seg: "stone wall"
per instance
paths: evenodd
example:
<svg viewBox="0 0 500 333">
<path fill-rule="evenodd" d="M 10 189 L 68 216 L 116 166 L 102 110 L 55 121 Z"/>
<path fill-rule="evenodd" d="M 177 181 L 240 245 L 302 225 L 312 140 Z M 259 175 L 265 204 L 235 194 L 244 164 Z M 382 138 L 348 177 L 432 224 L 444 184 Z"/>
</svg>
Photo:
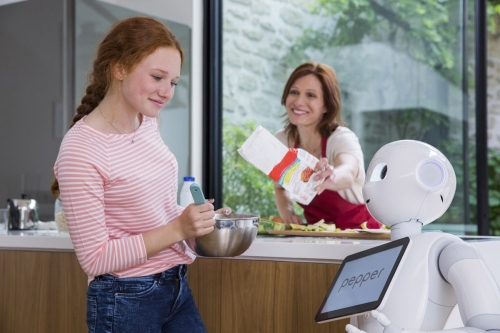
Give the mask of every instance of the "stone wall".
<svg viewBox="0 0 500 333">
<path fill-rule="evenodd" d="M 282 122 L 285 111 L 280 102 L 283 89 L 287 78 L 290 73 L 280 67 L 279 62 L 287 52 L 293 41 L 302 34 L 304 20 L 310 15 L 306 7 L 310 0 L 242 0 L 226 0 L 223 18 L 223 44 L 224 52 L 223 83 L 224 87 L 223 104 L 225 120 L 234 124 L 242 124 L 246 119 L 251 119 L 273 132 L 282 127 Z"/>
</svg>

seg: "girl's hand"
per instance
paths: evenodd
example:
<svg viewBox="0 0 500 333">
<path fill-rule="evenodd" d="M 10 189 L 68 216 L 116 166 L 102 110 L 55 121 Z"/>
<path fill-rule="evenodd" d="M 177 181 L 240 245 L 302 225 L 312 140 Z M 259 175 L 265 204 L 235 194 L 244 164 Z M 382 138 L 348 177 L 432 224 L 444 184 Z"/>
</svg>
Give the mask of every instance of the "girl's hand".
<svg viewBox="0 0 500 333">
<path fill-rule="evenodd" d="M 201 205 L 191 204 L 186 207 L 178 219 L 179 231 L 181 234 L 183 239 L 189 239 L 198 237 L 209 233 L 214 230 L 215 220 L 215 214 L 214 207 L 208 199 L 206 203 Z"/>
<path fill-rule="evenodd" d="M 214 213 L 221 214 L 222 214 L 226 216 L 230 216 L 232 213 L 232 212 L 231 208 L 228 207 L 224 207 L 219 209 Z"/>
<path fill-rule="evenodd" d="M 213 205 L 214 199 L 208 199 L 205 204 L 199 205 L 191 204 L 185 208 L 179 219 L 180 221 L 181 233 L 185 239 L 195 238 L 209 233 L 214 230 L 215 220 L 215 214 L 222 214 L 226 216 L 231 215 L 232 211 L 230 207 L 223 207 L 214 212 L 214 207 Z"/>
</svg>

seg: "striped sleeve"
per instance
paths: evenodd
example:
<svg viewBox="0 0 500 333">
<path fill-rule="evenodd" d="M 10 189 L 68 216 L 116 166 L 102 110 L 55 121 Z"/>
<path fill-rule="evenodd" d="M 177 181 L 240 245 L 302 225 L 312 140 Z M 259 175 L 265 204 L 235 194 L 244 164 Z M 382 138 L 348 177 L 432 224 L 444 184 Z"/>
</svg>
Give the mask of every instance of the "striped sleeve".
<svg viewBox="0 0 500 333">
<path fill-rule="evenodd" d="M 79 140 L 68 137 L 63 143 L 55 167 L 55 173 L 59 183 L 62 201 L 69 231 L 77 257 L 85 273 L 90 276 L 95 276 L 110 272 L 119 271 L 143 263 L 147 261 L 147 255 L 143 239 L 141 234 L 133 235 L 117 239 L 111 239 L 106 226 L 104 203 L 105 185 L 109 175 L 109 163 L 105 143 L 91 145 L 93 149 L 85 149 Z"/>
</svg>

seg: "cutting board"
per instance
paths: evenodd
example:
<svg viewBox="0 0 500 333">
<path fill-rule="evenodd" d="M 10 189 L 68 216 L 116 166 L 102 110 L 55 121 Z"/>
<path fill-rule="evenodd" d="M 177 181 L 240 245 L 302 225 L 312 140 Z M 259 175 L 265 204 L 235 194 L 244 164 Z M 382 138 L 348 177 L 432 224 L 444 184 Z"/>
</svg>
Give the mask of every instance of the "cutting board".
<svg viewBox="0 0 500 333">
<path fill-rule="evenodd" d="M 267 233 L 271 235 L 296 236 L 321 237 L 349 238 L 360 239 L 390 239 L 390 230 L 380 230 L 349 232 L 345 232 L 309 231 L 283 230 L 267 230 Z"/>
</svg>

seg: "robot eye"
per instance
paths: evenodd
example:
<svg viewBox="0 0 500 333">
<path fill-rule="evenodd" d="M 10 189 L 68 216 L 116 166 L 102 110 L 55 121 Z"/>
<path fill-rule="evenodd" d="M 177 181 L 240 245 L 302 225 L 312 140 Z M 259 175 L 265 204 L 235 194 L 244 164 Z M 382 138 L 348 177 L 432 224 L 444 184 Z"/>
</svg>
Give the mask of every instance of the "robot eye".
<svg viewBox="0 0 500 333">
<path fill-rule="evenodd" d="M 377 182 L 382 180 L 386 178 L 388 168 L 386 163 L 378 163 L 374 168 L 371 175 L 370 180 L 372 182 Z"/>
<path fill-rule="evenodd" d="M 386 177 L 387 173 L 387 165 L 385 165 L 382 169 L 381 173 L 380 178 L 383 179 Z"/>
</svg>

